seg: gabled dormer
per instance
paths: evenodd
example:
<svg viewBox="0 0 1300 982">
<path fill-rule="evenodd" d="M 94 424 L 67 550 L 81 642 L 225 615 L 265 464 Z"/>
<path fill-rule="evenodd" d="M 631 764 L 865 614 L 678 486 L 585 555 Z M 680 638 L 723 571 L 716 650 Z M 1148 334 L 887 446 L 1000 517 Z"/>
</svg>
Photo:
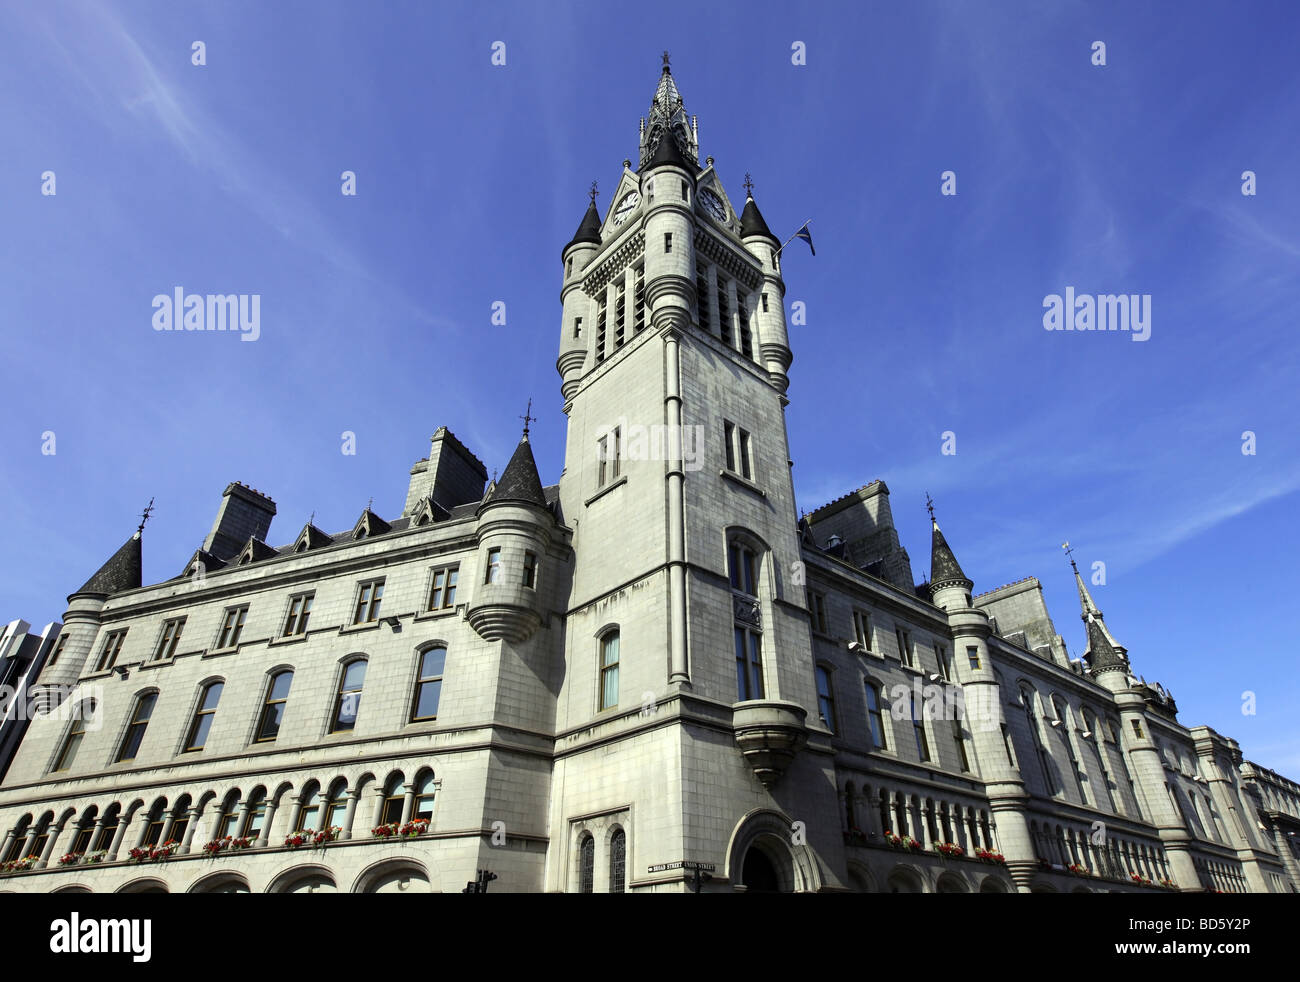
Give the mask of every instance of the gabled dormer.
<svg viewBox="0 0 1300 982">
<path fill-rule="evenodd" d="M 296 554 L 331 545 L 333 540 L 329 535 L 309 522 L 308 522 L 300 532 L 292 547 L 292 552 Z"/>
<path fill-rule="evenodd" d="M 223 568 L 226 564 L 220 559 L 200 547 L 193 553 L 182 571 L 176 578 L 187 578 L 196 577 L 201 569 L 203 575 Z"/>
<path fill-rule="evenodd" d="M 450 511 L 437 503 L 430 497 L 424 497 L 411 515 L 410 527 L 420 527 L 442 521 L 450 517 Z"/>
<path fill-rule="evenodd" d="M 272 558 L 278 555 L 277 551 L 258 538 L 250 536 L 234 560 L 232 565 L 239 566 L 246 565 L 266 559 Z"/>
<path fill-rule="evenodd" d="M 356 523 L 352 532 L 352 540 L 358 540 L 384 534 L 391 531 L 391 525 L 367 508 Z"/>
</svg>

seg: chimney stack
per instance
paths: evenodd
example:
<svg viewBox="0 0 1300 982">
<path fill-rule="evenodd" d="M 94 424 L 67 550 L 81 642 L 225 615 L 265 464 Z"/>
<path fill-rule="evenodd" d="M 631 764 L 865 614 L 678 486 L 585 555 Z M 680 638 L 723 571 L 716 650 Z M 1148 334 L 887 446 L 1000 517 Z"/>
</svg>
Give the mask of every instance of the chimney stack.
<svg viewBox="0 0 1300 982">
<path fill-rule="evenodd" d="M 276 511 L 275 503 L 271 498 L 240 482 L 232 482 L 224 490 L 220 507 L 212 528 L 203 544 L 203 549 L 224 562 L 237 555 L 251 535 L 264 542 Z"/>
</svg>

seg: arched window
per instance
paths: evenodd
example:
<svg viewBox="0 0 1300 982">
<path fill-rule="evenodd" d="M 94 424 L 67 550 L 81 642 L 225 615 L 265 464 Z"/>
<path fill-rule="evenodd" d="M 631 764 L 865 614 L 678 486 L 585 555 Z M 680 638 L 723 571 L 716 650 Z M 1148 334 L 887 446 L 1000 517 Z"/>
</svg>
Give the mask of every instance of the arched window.
<svg viewBox="0 0 1300 982">
<path fill-rule="evenodd" d="M 155 704 L 157 700 L 157 692 L 149 692 L 138 697 L 132 716 L 116 759 L 120 762 L 133 760 L 137 755 Z"/>
<path fill-rule="evenodd" d="M 737 667 L 737 701 L 764 699 L 765 691 L 762 665 L 762 639 L 761 608 L 758 600 L 760 577 L 759 573 L 762 550 L 745 536 L 736 535 L 729 538 L 727 544 L 727 559 L 729 582 L 733 596 L 733 634 Z"/>
<path fill-rule="evenodd" d="M 341 827 L 346 817 L 348 788 L 346 779 L 340 777 L 330 787 L 325 807 L 326 808 L 323 828 Z"/>
<path fill-rule="evenodd" d="M 610 859 L 609 868 L 610 874 L 609 893 L 625 893 L 626 836 L 624 830 L 620 828 L 613 833 L 610 842 Z"/>
<path fill-rule="evenodd" d="M 297 831 L 315 831 L 320 817 L 321 809 L 321 795 L 319 785 L 313 783 L 300 799 L 300 807 L 297 827 Z"/>
<path fill-rule="evenodd" d="M 733 590 L 749 596 L 757 596 L 756 586 L 757 582 L 756 570 L 757 562 L 755 551 L 747 544 L 738 540 L 732 540 L 729 544 L 728 559 L 730 584 Z"/>
<path fill-rule="evenodd" d="M 607 632 L 600 640 L 599 703 L 599 710 L 606 710 L 618 706 L 619 693 L 620 631 L 616 629 Z"/>
<path fill-rule="evenodd" d="M 832 733 L 838 732 L 834 709 L 833 687 L 830 672 L 825 666 L 818 665 L 815 671 L 819 713 L 821 720 Z"/>
<path fill-rule="evenodd" d="M 416 820 L 422 819 L 432 823 L 432 818 L 436 786 L 434 772 L 426 771 L 416 783 L 413 813 L 412 817 Z"/>
<path fill-rule="evenodd" d="M 350 731 L 355 727 L 367 666 L 367 659 L 361 658 L 349 662 L 342 672 L 336 697 L 334 714 L 330 732 Z"/>
<path fill-rule="evenodd" d="M 184 749 L 185 752 L 201 750 L 205 745 L 224 686 L 224 682 L 216 681 L 207 684 L 202 691 L 196 712 L 189 731 Z"/>
<path fill-rule="evenodd" d="M 420 656 L 419 672 L 416 684 L 413 708 L 411 722 L 431 720 L 437 718 L 441 688 L 445 666 L 446 651 L 445 647 L 435 646 L 423 652 Z"/>
<path fill-rule="evenodd" d="M 167 839 L 182 842 L 190 821 L 189 812 L 192 801 L 191 796 L 187 794 L 181 796 L 170 810 L 171 827 L 167 834 Z"/>
<path fill-rule="evenodd" d="M 259 787 L 254 792 L 250 799 L 245 821 L 240 835 L 244 837 L 257 838 L 260 834 L 265 823 L 267 812 L 266 792 Z"/>
<path fill-rule="evenodd" d="M 142 842 L 143 846 L 154 846 L 160 844 L 162 831 L 167 818 L 165 801 L 159 798 L 151 808 L 147 815 L 145 825 L 145 832 Z"/>
<path fill-rule="evenodd" d="M 276 673 L 271 677 L 256 737 L 256 742 L 270 742 L 275 740 L 282 724 L 284 712 L 293 678 L 293 670 L 284 670 Z"/>
<path fill-rule="evenodd" d="M 220 839 L 234 835 L 238 825 L 240 802 L 240 792 L 232 791 L 227 796 L 222 805 L 217 824 L 215 838 Z"/>
<path fill-rule="evenodd" d="M 1021 705 L 1025 713 L 1027 725 L 1038 756 L 1045 786 L 1049 794 L 1055 795 L 1059 790 L 1056 786 L 1039 730 L 1037 717 L 1034 710 L 1034 699 L 1032 691 L 1026 686 L 1022 685 L 1019 689 Z"/>
<path fill-rule="evenodd" d="M 888 741 L 881 706 L 881 699 L 878 695 L 878 683 L 869 678 L 864 681 L 864 688 L 872 749 L 879 750 L 888 750 Z"/>
<path fill-rule="evenodd" d="M 69 853 L 76 854 L 83 854 L 89 850 L 97 814 L 96 806 L 92 806 L 81 814 L 78 820 Z"/>
<path fill-rule="evenodd" d="M 380 825 L 400 822 L 403 810 L 405 796 L 403 775 L 399 773 L 391 776 L 385 786 L 383 802 L 380 819 Z"/>
<path fill-rule="evenodd" d="M 91 851 L 103 851 L 109 848 L 115 836 L 120 820 L 120 812 L 121 806 L 116 803 L 109 808 L 96 841 L 90 844 Z"/>
<path fill-rule="evenodd" d="M 594 893 L 594 859 L 595 845 L 594 838 L 589 834 L 585 834 L 580 842 L 579 853 L 579 893 Z"/>
<path fill-rule="evenodd" d="M 75 759 L 77 751 L 84 737 L 89 721 L 95 717 L 96 707 L 94 700 L 85 700 L 75 707 L 71 724 L 52 771 L 57 772 L 69 770 Z"/>
</svg>

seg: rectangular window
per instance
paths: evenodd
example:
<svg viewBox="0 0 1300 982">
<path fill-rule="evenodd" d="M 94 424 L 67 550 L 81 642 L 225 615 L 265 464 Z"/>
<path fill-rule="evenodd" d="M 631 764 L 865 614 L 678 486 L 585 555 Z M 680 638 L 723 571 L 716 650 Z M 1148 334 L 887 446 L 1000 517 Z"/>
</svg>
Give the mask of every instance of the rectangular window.
<svg viewBox="0 0 1300 982">
<path fill-rule="evenodd" d="M 50 656 L 47 664 L 52 667 L 58 660 L 67 644 L 69 635 L 65 633 L 59 636 L 53 651 Z"/>
<path fill-rule="evenodd" d="M 305 635 L 314 599 L 314 592 L 291 597 L 282 636 L 285 637 Z"/>
<path fill-rule="evenodd" d="M 126 635 L 128 630 L 112 631 L 106 638 L 100 656 L 96 664 L 96 672 L 108 671 L 113 668 L 120 653 Z"/>
<path fill-rule="evenodd" d="M 186 741 L 185 752 L 201 750 L 205 745 L 224 686 L 223 682 L 214 682 L 205 687 Z"/>
<path fill-rule="evenodd" d="M 726 464 L 726 469 L 735 473 L 736 468 L 735 432 L 736 428 L 734 424 L 724 420 L 724 437 Z"/>
<path fill-rule="evenodd" d="M 526 551 L 524 555 L 523 574 L 523 587 L 531 589 L 535 589 L 536 581 L 537 557 L 534 552 Z"/>
<path fill-rule="evenodd" d="M 217 643 L 217 649 L 224 649 L 237 646 L 246 618 L 249 606 L 245 605 L 239 607 L 229 608 L 225 611 Z"/>
<path fill-rule="evenodd" d="M 580 339 L 582 335 L 582 317 L 579 316 L 574 318 L 573 339 Z"/>
<path fill-rule="evenodd" d="M 753 479 L 752 454 L 752 444 L 750 432 L 739 428 L 739 442 L 738 453 L 742 476 L 746 479 Z"/>
<path fill-rule="evenodd" d="M 378 580 L 365 582 L 360 585 L 354 615 L 354 624 L 361 624 L 374 622 L 379 619 L 380 610 L 384 589 L 384 580 Z"/>
<path fill-rule="evenodd" d="M 602 294 L 597 314 L 595 347 L 596 345 L 596 360 L 599 364 L 605 357 L 606 333 L 606 297 Z"/>
<path fill-rule="evenodd" d="M 618 631 L 612 631 L 601 640 L 600 694 L 599 707 L 601 711 L 617 707 L 618 702 L 619 665 L 620 655 L 620 636 Z"/>
<path fill-rule="evenodd" d="M 616 480 L 619 476 L 620 470 L 621 448 L 621 426 L 613 429 L 610 449 L 613 451 L 610 460 L 610 474 L 611 480 Z"/>
<path fill-rule="evenodd" d="M 974 646 L 967 646 L 967 652 L 968 658 L 971 669 L 976 670 L 980 669 L 981 665 L 978 648 Z"/>
<path fill-rule="evenodd" d="M 421 657 L 411 722 L 433 720 L 437 715 L 442 681 L 445 667 L 446 649 L 442 647 L 436 647 L 426 650 Z"/>
<path fill-rule="evenodd" d="M 717 277 L 716 295 L 718 308 L 718 315 L 721 340 L 729 347 L 733 346 L 733 330 L 729 303 L 728 286 L 728 281 L 721 277 Z"/>
<path fill-rule="evenodd" d="M 608 437 L 603 437 L 598 440 L 598 476 L 597 487 L 603 487 L 607 481 L 608 441 Z"/>
<path fill-rule="evenodd" d="M 1143 739 L 1144 735 L 1140 720 L 1135 719 L 1130 722 L 1135 735 L 1139 739 Z"/>
<path fill-rule="evenodd" d="M 140 696 L 117 757 L 118 762 L 134 760 L 137 755 L 148 725 L 157 697 L 157 692 Z"/>
<path fill-rule="evenodd" d="M 175 653 L 186 619 L 182 617 L 165 621 L 159 643 L 154 655 L 155 661 L 171 658 Z"/>
<path fill-rule="evenodd" d="M 711 324 L 707 273 L 704 266 L 700 264 L 697 268 L 697 303 L 699 326 L 702 331 L 711 333 Z"/>
<path fill-rule="evenodd" d="M 455 565 L 435 570 L 433 575 L 428 608 L 431 611 L 452 609 L 455 605 L 455 600 L 459 569 L 458 565 Z"/>
<path fill-rule="evenodd" d="M 761 636 L 754 632 L 737 626 L 734 630 L 734 635 L 737 666 L 738 701 L 743 701 L 764 698 L 764 692 L 761 662 Z"/>
<path fill-rule="evenodd" d="M 880 698 L 877 693 L 875 684 L 872 680 L 866 679 L 864 685 L 872 749 L 879 750 L 887 750 L 888 746 L 884 720 L 881 710 Z"/>
<path fill-rule="evenodd" d="M 729 575 L 732 588 L 749 596 L 756 596 L 755 557 L 754 553 L 740 544 L 733 542 L 729 548 Z"/>
<path fill-rule="evenodd" d="M 834 709 L 834 702 L 831 678 L 829 670 L 819 665 L 815 671 L 818 696 L 819 714 L 821 720 L 833 734 L 837 731 Z"/>
<path fill-rule="evenodd" d="M 949 682 L 953 680 L 951 659 L 945 646 L 941 645 L 936 645 L 936 654 L 941 677 Z"/>
<path fill-rule="evenodd" d="M 623 347 L 625 337 L 626 311 L 625 282 L 619 281 L 617 288 L 617 293 L 615 303 L 615 348 Z"/>
<path fill-rule="evenodd" d="M 957 751 L 961 769 L 964 772 L 969 772 L 970 768 L 969 761 L 966 749 L 963 729 L 962 724 L 960 719 L 953 719 L 952 722 L 954 743 Z"/>
<path fill-rule="evenodd" d="M 501 548 L 493 548 L 488 550 L 485 573 L 484 584 L 491 584 L 500 582 L 501 576 Z"/>
<path fill-rule="evenodd" d="M 645 292 L 644 267 L 640 265 L 635 272 L 635 283 L 633 303 L 634 313 L 633 329 L 635 333 L 644 329 L 647 315 Z"/>
<path fill-rule="evenodd" d="M 870 614 L 859 611 L 854 611 L 853 616 L 855 639 L 866 651 L 871 651 L 871 639 Z"/>
<path fill-rule="evenodd" d="M 811 615 L 813 628 L 818 634 L 828 634 L 828 628 L 824 595 L 809 591 L 807 597 L 808 607 Z"/>
<path fill-rule="evenodd" d="M 740 337 L 740 350 L 748 359 L 753 357 L 752 335 L 749 320 L 749 311 L 745 296 L 738 291 L 737 300 Z"/>
<path fill-rule="evenodd" d="M 689 197 L 688 182 L 684 179 L 681 183 L 682 197 L 685 202 L 689 204 Z"/>
<path fill-rule="evenodd" d="M 664 233 L 664 253 L 668 254 L 672 252 L 672 233 Z"/>
<path fill-rule="evenodd" d="M 768 312 L 768 294 L 764 292 L 761 296 L 761 310 L 764 312 Z"/>
<path fill-rule="evenodd" d="M 912 697 L 911 710 L 914 730 L 919 758 L 921 762 L 929 762 L 931 759 L 929 746 L 923 718 L 923 707 L 920 699 Z"/>
<path fill-rule="evenodd" d="M 900 658 L 903 664 L 910 666 L 914 666 L 913 655 L 911 644 L 910 633 L 905 631 L 900 628 L 896 628 L 896 637 L 899 650 Z"/>
<path fill-rule="evenodd" d="M 1001 726 L 1001 732 L 1003 737 L 1008 763 L 1012 767 L 1016 767 L 1013 749 L 1012 742 L 1007 725 L 1004 722 Z"/>
</svg>

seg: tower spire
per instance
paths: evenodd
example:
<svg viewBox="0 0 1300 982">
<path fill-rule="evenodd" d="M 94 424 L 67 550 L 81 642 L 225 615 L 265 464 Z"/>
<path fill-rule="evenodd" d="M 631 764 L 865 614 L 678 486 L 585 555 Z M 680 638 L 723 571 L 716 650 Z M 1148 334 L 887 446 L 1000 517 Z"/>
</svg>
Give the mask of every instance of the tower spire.
<svg viewBox="0 0 1300 982">
<path fill-rule="evenodd" d="M 642 119 L 639 155 L 639 170 L 653 157 L 661 142 L 666 137 L 672 139 L 679 154 L 691 164 L 698 167 L 698 136 L 695 124 L 685 111 L 683 99 L 677 87 L 671 70 L 669 54 L 666 50 L 663 54 L 663 66 L 647 116 Z"/>
<path fill-rule="evenodd" d="M 1085 623 L 1088 639 L 1088 648 L 1084 656 L 1093 675 L 1106 671 L 1129 670 L 1126 649 L 1116 641 L 1104 622 L 1104 616 L 1095 603 L 1073 557 L 1073 550 L 1068 541 L 1062 544 L 1062 549 L 1066 551 L 1073 571 L 1081 607 L 1081 618 Z"/>
<path fill-rule="evenodd" d="M 935 592 L 948 586 L 962 586 L 967 593 L 973 588 L 973 582 L 964 573 L 942 533 L 934 516 L 933 501 L 927 493 L 926 499 L 932 525 L 932 546 L 930 590 Z"/>
</svg>

